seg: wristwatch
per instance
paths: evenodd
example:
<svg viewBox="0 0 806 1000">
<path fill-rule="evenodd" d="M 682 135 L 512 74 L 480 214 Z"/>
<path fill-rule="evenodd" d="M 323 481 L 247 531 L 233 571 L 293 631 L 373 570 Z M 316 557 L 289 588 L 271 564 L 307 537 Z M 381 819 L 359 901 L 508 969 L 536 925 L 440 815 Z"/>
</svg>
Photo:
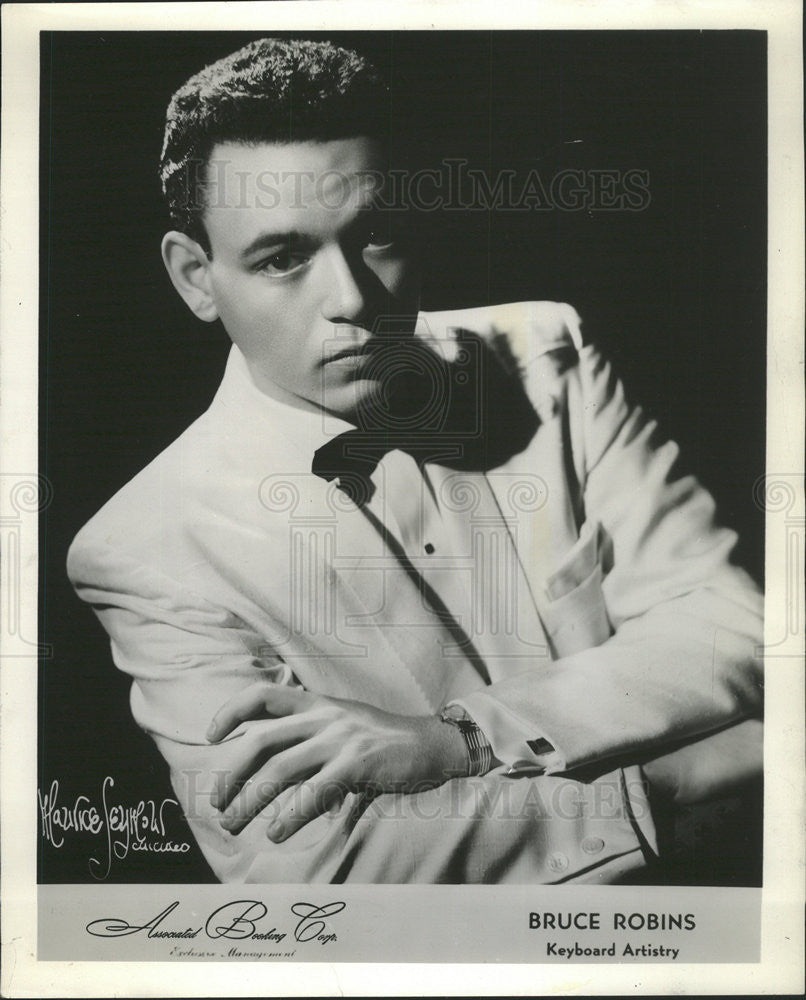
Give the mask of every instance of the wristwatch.
<svg viewBox="0 0 806 1000">
<path fill-rule="evenodd" d="M 458 728 L 465 742 L 468 759 L 468 776 L 476 776 L 485 774 L 490 770 L 492 763 L 492 747 L 483 732 L 464 710 L 459 705 L 448 705 L 440 712 L 440 721 Z"/>
</svg>

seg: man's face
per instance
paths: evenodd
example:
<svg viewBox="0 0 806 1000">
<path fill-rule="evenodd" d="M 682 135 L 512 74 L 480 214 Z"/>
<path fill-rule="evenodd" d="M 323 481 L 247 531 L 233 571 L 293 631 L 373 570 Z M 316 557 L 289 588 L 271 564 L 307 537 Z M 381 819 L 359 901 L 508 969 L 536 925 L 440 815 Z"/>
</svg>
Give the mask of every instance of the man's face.
<svg viewBox="0 0 806 1000">
<path fill-rule="evenodd" d="M 390 365 L 385 362 L 402 338 L 411 336 L 419 303 L 419 278 L 408 243 L 397 238 L 389 218 L 372 209 L 372 176 L 378 177 L 382 162 L 378 146 L 367 137 L 331 141 L 249 146 L 234 143 L 215 146 L 210 159 L 204 222 L 211 246 L 210 288 L 223 325 L 246 359 L 255 382 L 264 392 L 294 405 L 314 405 L 349 418 L 358 407 L 376 398 Z"/>
</svg>

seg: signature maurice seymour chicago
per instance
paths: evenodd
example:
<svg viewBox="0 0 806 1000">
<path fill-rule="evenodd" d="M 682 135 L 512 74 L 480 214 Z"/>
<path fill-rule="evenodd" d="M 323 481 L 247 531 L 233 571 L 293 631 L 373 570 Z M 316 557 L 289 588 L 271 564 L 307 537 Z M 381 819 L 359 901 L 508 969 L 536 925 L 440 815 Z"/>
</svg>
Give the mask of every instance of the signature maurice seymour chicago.
<svg viewBox="0 0 806 1000">
<path fill-rule="evenodd" d="M 173 853 L 184 854 L 190 850 L 189 842 L 172 840 L 167 836 L 166 821 L 166 807 L 180 808 L 174 798 L 140 800 L 133 804 L 122 804 L 111 801 L 111 791 L 116 784 L 112 776 L 106 776 L 102 782 L 99 805 L 94 804 L 87 795 L 78 795 L 70 805 L 59 804 L 59 781 L 53 780 L 47 792 L 37 791 L 43 839 L 57 849 L 62 847 L 68 834 L 106 835 L 106 849 L 104 858 L 89 857 L 89 869 L 94 878 L 102 880 L 109 876 L 113 860 L 123 860 L 132 852 Z"/>
</svg>

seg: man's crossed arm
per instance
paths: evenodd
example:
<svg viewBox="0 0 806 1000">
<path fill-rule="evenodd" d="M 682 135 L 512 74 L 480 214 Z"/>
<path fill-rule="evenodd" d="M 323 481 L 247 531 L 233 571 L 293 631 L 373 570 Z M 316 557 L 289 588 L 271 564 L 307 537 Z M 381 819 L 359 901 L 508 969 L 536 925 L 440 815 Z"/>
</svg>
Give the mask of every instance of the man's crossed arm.
<svg viewBox="0 0 806 1000">
<path fill-rule="evenodd" d="M 244 722 L 251 721 L 228 760 L 227 769 L 217 772 L 210 803 L 221 812 L 221 827 L 235 835 L 262 812 L 269 838 L 278 844 L 337 804 L 350 792 L 414 793 L 467 774 L 467 748 L 458 730 L 434 717 L 396 715 L 360 702 L 311 694 L 299 688 L 257 683 L 235 695 L 224 704 L 212 721 L 207 736 L 213 744 L 232 734 Z M 683 806 L 730 793 L 761 774 L 763 729 L 759 719 L 749 719 L 643 763 L 643 772 L 653 791 Z M 275 804 L 280 791 L 295 785 L 295 793 Z"/>
</svg>

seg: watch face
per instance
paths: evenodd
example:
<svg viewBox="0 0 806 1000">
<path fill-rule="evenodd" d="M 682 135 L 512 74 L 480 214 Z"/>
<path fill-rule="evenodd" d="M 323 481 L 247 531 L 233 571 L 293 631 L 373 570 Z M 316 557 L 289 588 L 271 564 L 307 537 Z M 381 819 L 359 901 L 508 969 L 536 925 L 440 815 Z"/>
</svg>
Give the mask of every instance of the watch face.
<svg viewBox="0 0 806 1000">
<path fill-rule="evenodd" d="M 462 722 L 467 721 L 467 716 L 465 711 L 460 705 L 450 705 L 443 710 L 442 715 L 445 720 L 456 722 Z"/>
</svg>

